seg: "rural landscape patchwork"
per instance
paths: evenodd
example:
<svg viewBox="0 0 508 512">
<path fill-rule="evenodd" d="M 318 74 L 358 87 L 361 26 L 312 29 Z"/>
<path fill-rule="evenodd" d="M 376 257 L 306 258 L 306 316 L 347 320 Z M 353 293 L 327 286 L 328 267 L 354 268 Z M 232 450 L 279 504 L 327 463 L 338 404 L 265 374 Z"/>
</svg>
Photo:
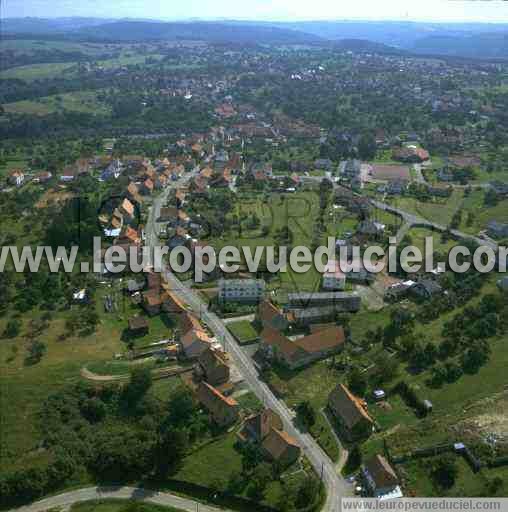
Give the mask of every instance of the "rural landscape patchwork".
<svg viewBox="0 0 508 512">
<path fill-rule="evenodd" d="M 257 0 L 235 21 L 219 1 L 212 21 L 207 0 L 189 1 L 184 20 L 153 0 L 120 2 L 92 16 L 99 3 L 84 0 L 80 6 L 57 0 L 30 1 L 1 6 L 0 89 L 0 509 L 8 511 L 111 512 L 340 512 L 349 503 L 383 504 L 430 498 L 472 499 L 478 510 L 508 510 L 508 57 L 508 5 L 504 2 L 443 2 L 443 18 L 357 20 L 330 8 L 317 21 L 306 15 L 284 16 Z M 469 3 L 499 8 L 493 18 L 470 21 Z M 385 252 L 368 265 L 345 268 L 375 246 Z M 325 258 L 323 267 L 294 265 L 298 252 Z M 127 251 L 131 266 L 113 269 L 114 251 Z M 27 266 L 38 247 L 57 255 L 41 259 L 36 270 Z M 425 268 L 410 267 L 414 249 L 433 261 Z M 389 1 L 411 17 L 413 2 Z M 76 251 L 72 268 L 61 268 L 73 246 Z M 462 272 L 441 264 L 449 261 L 465 266 Z M 159 265 L 148 252 L 163 249 Z M 389 251 L 401 264 L 389 270 Z"/>
</svg>

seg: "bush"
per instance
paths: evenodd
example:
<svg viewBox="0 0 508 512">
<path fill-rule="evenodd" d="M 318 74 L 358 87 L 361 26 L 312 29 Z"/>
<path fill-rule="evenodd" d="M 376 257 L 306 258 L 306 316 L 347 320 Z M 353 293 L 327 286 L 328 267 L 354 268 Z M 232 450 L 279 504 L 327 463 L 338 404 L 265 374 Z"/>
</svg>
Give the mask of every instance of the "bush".
<svg viewBox="0 0 508 512">
<path fill-rule="evenodd" d="M 4 337 L 9 338 L 14 338 L 18 336 L 20 332 L 21 328 L 21 322 L 17 319 L 13 319 L 9 320 L 5 328 L 4 335 Z"/>
<path fill-rule="evenodd" d="M 350 390 L 356 395 L 360 397 L 364 397 L 367 389 L 367 381 L 365 377 L 358 368 L 355 367 L 350 373 L 348 377 L 348 385 Z"/>
<path fill-rule="evenodd" d="M 432 463 L 431 470 L 431 476 L 437 485 L 444 489 L 450 489 L 455 483 L 458 473 L 458 469 L 454 457 L 450 455 L 442 456 Z"/>
<path fill-rule="evenodd" d="M 316 420 L 316 413 L 314 409 L 309 401 L 303 401 L 297 406 L 296 411 L 298 421 L 303 425 L 304 425 L 307 430 L 315 424 Z"/>
<path fill-rule="evenodd" d="M 38 341 L 33 341 L 29 348 L 27 357 L 25 359 L 25 365 L 33 365 L 37 364 L 41 360 L 47 349 L 46 345 L 42 342 Z"/>
<path fill-rule="evenodd" d="M 409 385 L 404 381 L 400 381 L 394 388 L 393 391 L 400 394 L 400 395 L 408 405 L 416 410 L 418 414 L 424 416 L 427 412 L 423 401 L 417 394 L 413 387 Z"/>
</svg>

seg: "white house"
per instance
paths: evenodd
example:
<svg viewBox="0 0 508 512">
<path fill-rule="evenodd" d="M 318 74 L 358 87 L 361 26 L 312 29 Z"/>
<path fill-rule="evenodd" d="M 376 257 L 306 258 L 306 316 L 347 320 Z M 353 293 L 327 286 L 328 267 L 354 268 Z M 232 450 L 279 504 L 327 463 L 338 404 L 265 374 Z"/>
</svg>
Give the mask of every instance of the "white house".
<svg viewBox="0 0 508 512">
<path fill-rule="evenodd" d="M 362 468 L 362 476 L 369 493 L 380 500 L 399 498 L 403 496 L 399 483 L 398 477 L 394 470 L 385 458 L 381 455 L 377 454 L 366 462 Z"/>
<path fill-rule="evenodd" d="M 10 172 L 9 176 L 9 180 L 8 180 L 10 184 L 19 187 L 23 184 L 25 180 L 25 176 L 22 170 L 17 169 Z"/>
<path fill-rule="evenodd" d="M 76 176 L 76 174 L 75 170 L 71 167 L 66 167 L 60 176 L 60 180 L 63 182 L 70 182 L 74 180 Z"/>
<path fill-rule="evenodd" d="M 265 281 L 260 279 L 219 279 L 219 293 L 218 297 L 220 302 L 234 302 L 255 303 L 259 302 L 263 299 L 265 291 Z"/>
</svg>

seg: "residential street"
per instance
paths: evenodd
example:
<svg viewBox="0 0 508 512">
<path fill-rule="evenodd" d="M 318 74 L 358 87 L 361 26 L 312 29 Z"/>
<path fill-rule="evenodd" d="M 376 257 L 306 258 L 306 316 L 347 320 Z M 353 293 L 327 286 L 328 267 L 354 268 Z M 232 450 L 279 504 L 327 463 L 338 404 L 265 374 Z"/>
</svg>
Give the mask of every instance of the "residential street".
<svg viewBox="0 0 508 512">
<path fill-rule="evenodd" d="M 42 512 L 57 507 L 68 507 L 72 504 L 92 500 L 115 499 L 122 499 L 137 500 L 170 507 L 173 507 L 186 512 L 217 512 L 225 510 L 203 504 L 184 498 L 163 492 L 153 491 L 148 489 L 129 487 L 89 487 L 50 497 L 23 507 L 11 510 L 10 512 Z"/>
<path fill-rule="evenodd" d="M 335 465 L 324 452 L 310 434 L 300 432 L 293 424 L 294 414 L 282 400 L 277 399 L 265 383 L 261 381 L 257 371 L 249 357 L 243 352 L 229 332 L 223 320 L 212 312 L 208 310 L 207 306 L 197 293 L 180 282 L 170 271 L 166 270 L 163 274 L 176 295 L 195 312 L 208 327 L 230 355 L 248 385 L 265 406 L 277 412 L 283 420 L 285 429 L 290 435 L 297 439 L 303 451 L 313 466 L 318 475 L 322 476 L 327 492 L 327 500 L 323 510 L 327 512 L 338 512 L 340 508 L 340 498 L 352 494 L 352 488 L 337 474 Z M 155 200 L 147 222 L 147 233 L 152 234 L 146 238 L 146 244 L 158 244 L 156 224 L 156 219 L 161 206 L 169 193 L 168 189 Z"/>
</svg>

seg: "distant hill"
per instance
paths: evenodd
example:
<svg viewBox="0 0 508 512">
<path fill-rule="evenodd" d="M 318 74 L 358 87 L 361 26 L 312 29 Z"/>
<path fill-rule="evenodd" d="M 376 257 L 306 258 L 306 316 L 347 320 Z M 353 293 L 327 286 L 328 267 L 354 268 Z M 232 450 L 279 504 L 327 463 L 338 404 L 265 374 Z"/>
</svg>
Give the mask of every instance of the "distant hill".
<svg viewBox="0 0 508 512">
<path fill-rule="evenodd" d="M 432 23 L 385 21 L 328 21 L 270 22 L 226 20 L 217 22 L 195 20 L 184 22 L 169 22 L 127 19 L 117 20 L 94 18 L 63 18 L 51 19 L 29 18 L 7 18 L 2 21 L 2 30 L 5 37 L 29 38 L 35 35 L 41 38 L 65 38 L 77 40 L 104 40 L 111 41 L 198 40 L 213 43 L 268 44 L 322 44 L 353 51 L 385 53 L 410 53 L 426 55 L 483 59 L 508 59 L 508 24 L 454 23 Z"/>
<path fill-rule="evenodd" d="M 390 54 L 403 54 L 408 53 L 395 47 L 363 39 L 341 39 L 343 40 L 334 41 L 330 44 L 335 48 L 345 51 Z"/>
<path fill-rule="evenodd" d="M 289 28 L 313 34 L 325 39 L 333 40 L 354 39 L 363 39 L 409 50 L 413 48 L 416 42 L 422 39 L 434 36 L 464 37 L 470 35 L 490 33 L 494 34 L 508 32 L 508 24 L 464 23 L 435 23 L 388 21 L 305 21 L 301 22 L 275 23 L 275 25 L 282 28 Z"/>
<path fill-rule="evenodd" d="M 210 42 L 221 42 L 283 44 L 296 44 L 315 43 L 323 40 L 318 36 L 295 30 L 264 25 L 247 25 L 207 22 L 168 23 L 139 21 L 118 21 L 116 22 L 82 28 L 77 32 L 82 35 L 95 38 L 122 41 L 175 40 L 198 40 Z"/>
<path fill-rule="evenodd" d="M 508 59 L 508 31 L 505 33 L 495 33 L 468 35 L 460 37 L 442 36 L 432 36 L 420 39 L 413 45 L 412 51 L 416 53 L 433 54 L 474 58 Z"/>
<path fill-rule="evenodd" d="M 3 33 L 43 34 L 58 33 L 62 33 L 79 29 L 83 27 L 98 25 L 113 21 L 113 19 L 76 17 L 66 18 L 58 18 L 50 19 L 42 18 L 27 17 L 23 18 L 6 18 L 1 21 L 1 25 Z"/>
</svg>

